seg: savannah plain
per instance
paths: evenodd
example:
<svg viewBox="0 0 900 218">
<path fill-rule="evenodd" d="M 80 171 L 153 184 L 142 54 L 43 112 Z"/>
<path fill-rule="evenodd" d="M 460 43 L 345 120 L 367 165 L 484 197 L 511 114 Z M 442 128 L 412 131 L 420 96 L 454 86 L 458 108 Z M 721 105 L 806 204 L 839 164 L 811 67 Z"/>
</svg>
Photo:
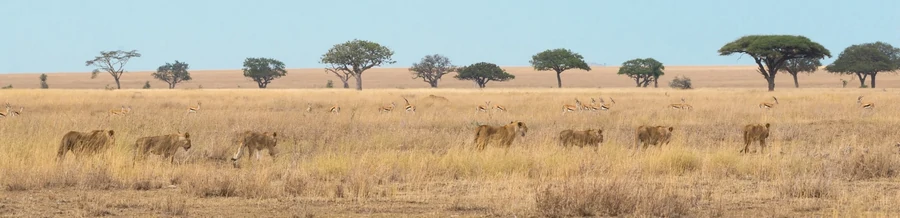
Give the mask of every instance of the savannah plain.
<svg viewBox="0 0 900 218">
<path fill-rule="evenodd" d="M 594 72 L 568 71 L 562 74 L 564 89 L 550 88 L 556 84 L 554 72 L 537 72 L 525 67 L 506 67 L 517 78 L 509 82 L 492 82 L 481 91 L 468 81 L 459 81 L 446 74 L 439 89 L 431 89 L 401 68 L 372 69 L 364 74 L 364 91 L 323 88 L 326 80 L 341 81 L 319 69 L 289 70 L 287 76 L 274 81 L 267 90 L 260 90 L 237 70 L 191 71 L 194 80 L 178 85 L 178 90 L 167 90 L 162 82 L 154 82 L 147 72 L 133 72 L 123 75 L 123 90 L 102 90 L 106 84 L 115 85 L 106 73 L 92 80 L 89 73 L 48 73 L 50 90 L 39 90 L 38 74 L 0 75 L 0 85 L 12 84 L 15 88 L 0 90 L 0 100 L 25 109 L 21 116 L 0 119 L 0 217 L 63 217 L 84 216 L 141 217 L 178 216 L 201 217 L 518 217 L 590 216 L 659 217 L 895 217 L 900 215 L 900 156 L 897 149 L 900 101 L 900 75 L 880 74 L 877 89 L 859 89 L 853 78 L 820 72 L 800 75 L 801 89 L 794 88 L 789 74 L 778 74 L 776 92 L 765 92 L 765 82 L 752 66 L 669 66 L 658 88 L 634 88 L 633 80 L 615 74 L 617 67 L 594 67 Z M 54 161 L 61 136 L 70 130 L 87 131 L 95 129 L 115 129 L 117 145 L 103 154 L 77 161 L 71 153 L 61 165 Z M 177 153 L 174 165 L 156 155 L 133 164 L 132 145 L 138 137 L 179 132 L 191 132 L 193 148 Z M 234 134 L 247 130 L 279 132 L 278 155 L 273 158 L 263 151 L 260 161 L 241 159 L 242 168 L 234 169 L 229 160 L 236 149 Z M 481 152 L 473 149 L 474 128 L 481 124 L 501 125 L 515 120 L 527 123 L 529 130 L 525 137 L 517 138 L 510 149 L 491 147 Z M 627 148 L 634 144 L 634 129 L 640 125 L 674 125 L 672 143 L 636 152 Z M 603 128 L 605 140 L 598 148 L 559 147 L 555 136 L 564 129 Z M 770 123 L 772 127 L 766 151 L 740 155 L 742 126 L 753 123 Z M 617 101 L 609 111 L 562 113 L 562 105 L 601 97 Z M 395 102 L 402 107 L 404 96 L 419 108 L 416 113 L 379 113 L 376 108 Z M 677 74 L 691 77 L 695 90 L 674 90 L 666 85 Z M 509 112 L 475 113 L 475 107 L 487 101 L 508 107 Z M 682 97 L 695 108 L 690 111 L 667 109 L 666 104 L 679 103 Z M 869 112 L 858 107 L 855 99 L 861 95 L 878 106 Z M 124 106 L 134 109 L 126 116 L 108 116 L 106 111 Z M 756 105 L 775 96 L 780 100 L 772 110 L 759 109 Z M 325 112 L 334 103 L 343 107 L 340 115 Z M 203 109 L 193 115 L 185 112 L 200 101 Z M 154 90 L 138 89 L 149 79 Z M 840 79 L 852 80 L 842 89 Z M 306 113 L 307 103 L 313 105 L 313 113 Z M 445 102 L 429 95 L 446 97 Z"/>
</svg>

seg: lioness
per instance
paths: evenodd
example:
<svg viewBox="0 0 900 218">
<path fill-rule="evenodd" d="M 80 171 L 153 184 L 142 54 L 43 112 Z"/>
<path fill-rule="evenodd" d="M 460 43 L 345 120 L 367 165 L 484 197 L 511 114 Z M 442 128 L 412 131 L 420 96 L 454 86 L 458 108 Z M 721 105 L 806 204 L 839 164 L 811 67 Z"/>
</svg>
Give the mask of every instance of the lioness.
<svg viewBox="0 0 900 218">
<path fill-rule="evenodd" d="M 482 150 L 486 148 L 489 143 L 492 143 L 500 146 L 509 147 L 515 139 L 518 134 L 524 137 L 528 130 L 527 124 L 518 121 L 514 121 L 504 126 L 499 126 L 481 125 L 476 128 L 475 139 L 474 141 L 477 149 Z"/>
<path fill-rule="evenodd" d="M 604 130 L 600 129 L 596 130 L 592 129 L 580 131 L 570 130 L 564 130 L 559 133 L 559 145 L 564 146 L 576 146 L 580 147 L 587 146 L 595 146 L 599 147 L 599 144 L 603 142 L 604 139 L 602 134 Z"/>
<path fill-rule="evenodd" d="M 640 148 L 641 144 L 645 149 L 650 145 L 667 145 L 671 137 L 672 132 L 674 129 L 673 127 L 659 126 L 639 126 L 636 131 L 636 135 L 635 148 Z"/>
<path fill-rule="evenodd" d="M 57 160 L 61 163 L 64 159 L 66 154 L 70 151 L 76 155 L 76 157 L 98 153 L 112 146 L 115 143 L 114 130 L 94 130 L 89 132 L 83 132 L 71 131 L 65 134 L 62 139 L 58 149 Z"/>
<path fill-rule="evenodd" d="M 255 155 L 257 160 L 259 160 L 260 156 L 258 152 L 264 149 L 268 149 L 270 155 L 273 157 L 278 153 L 275 149 L 277 142 L 277 132 L 266 132 L 262 133 L 250 131 L 247 131 L 240 134 L 238 140 L 240 144 L 237 151 L 232 159 L 233 165 L 236 169 L 240 166 L 238 164 L 238 160 L 242 155 L 243 151 L 245 148 L 248 150 L 250 157 Z M 252 161 L 252 157 L 248 159 Z"/>
<path fill-rule="evenodd" d="M 746 125 L 743 129 L 743 136 L 745 147 L 739 153 L 748 153 L 750 152 L 749 148 L 750 144 L 754 141 L 759 141 L 760 147 L 760 154 L 765 150 L 766 145 L 765 141 L 769 135 L 769 131 L 770 123 L 763 124 L 765 125 L 759 124 L 752 124 Z"/>
<path fill-rule="evenodd" d="M 190 135 L 188 132 L 181 134 L 174 134 L 144 137 L 137 139 L 134 145 L 135 153 L 135 160 L 144 157 L 149 153 L 156 155 L 163 155 L 163 158 L 169 158 L 170 162 L 174 164 L 174 157 L 177 150 L 181 147 L 186 151 L 190 149 L 192 145 Z"/>
</svg>

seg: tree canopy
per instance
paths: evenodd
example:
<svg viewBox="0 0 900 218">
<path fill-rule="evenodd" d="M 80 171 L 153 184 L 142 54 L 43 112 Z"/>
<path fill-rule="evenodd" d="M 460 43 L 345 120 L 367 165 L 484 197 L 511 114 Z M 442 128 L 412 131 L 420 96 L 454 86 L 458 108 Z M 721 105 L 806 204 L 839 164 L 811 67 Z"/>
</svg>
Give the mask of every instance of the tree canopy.
<svg viewBox="0 0 900 218">
<path fill-rule="evenodd" d="M 535 70 L 544 71 L 552 70 L 556 72 L 558 87 L 561 88 L 561 78 L 560 74 L 565 71 L 571 69 L 580 69 L 588 71 L 592 70 L 589 65 L 583 60 L 583 56 L 579 54 L 563 48 L 557 48 L 559 49 L 546 50 L 532 56 L 530 63 L 534 68 Z"/>
<path fill-rule="evenodd" d="M 447 57 L 437 54 L 433 55 L 428 55 L 422 58 L 419 63 L 414 63 L 409 69 L 413 75 L 413 79 L 417 79 L 421 78 L 424 82 L 428 83 L 432 88 L 438 88 L 438 83 L 442 76 L 456 70 L 456 67 L 452 65 L 451 61 Z"/>
<path fill-rule="evenodd" d="M 394 52 L 389 48 L 374 42 L 363 40 L 355 39 L 347 42 L 335 45 L 324 54 L 322 55 L 320 63 L 331 65 L 326 70 L 335 74 L 345 82 L 345 87 L 347 87 L 346 80 L 340 75 L 350 75 L 356 78 L 357 90 L 362 90 L 362 76 L 363 72 L 373 67 L 380 66 L 384 64 L 391 64 L 396 63 L 392 59 Z"/>
<path fill-rule="evenodd" d="M 183 81 L 188 81 L 192 80 L 189 71 L 188 73 L 189 66 L 187 63 L 176 60 L 174 63 L 167 63 L 161 66 L 159 66 L 156 72 L 152 73 L 152 76 L 156 79 L 160 80 L 168 84 L 170 89 L 174 89 L 177 84 Z"/>
<path fill-rule="evenodd" d="M 868 43 L 852 45 L 845 49 L 832 64 L 826 66 L 826 70 L 833 73 L 846 74 L 856 74 L 859 78 L 862 86 L 864 86 L 866 77 L 871 76 L 871 88 L 875 88 L 875 79 L 878 72 L 894 72 L 900 68 L 900 50 L 887 43 L 881 42 L 874 43 Z"/>
<path fill-rule="evenodd" d="M 278 60 L 270 58 L 246 58 L 243 64 L 243 70 L 244 76 L 250 78 L 257 83 L 259 88 L 266 88 L 269 83 L 276 79 L 286 75 L 285 64 Z"/>
<path fill-rule="evenodd" d="M 124 66 L 128 63 L 131 58 L 141 57 L 141 54 L 137 52 L 137 50 L 126 51 L 120 50 L 114 51 L 101 51 L 101 54 L 93 59 L 85 62 L 85 66 L 94 66 L 97 68 L 92 71 L 91 78 L 94 79 L 101 72 L 107 72 L 113 77 L 118 89 L 121 89 L 120 79 L 124 72 Z"/>
<path fill-rule="evenodd" d="M 795 58 L 797 59 L 792 59 L 785 61 L 782 68 L 792 75 L 796 89 L 800 87 L 799 86 L 797 75 L 802 72 L 813 73 L 822 65 L 819 59 L 801 58 Z"/>
<path fill-rule="evenodd" d="M 830 51 L 820 44 L 815 42 L 804 36 L 782 35 L 748 35 L 726 44 L 717 51 L 721 56 L 725 56 L 739 53 L 746 54 L 752 57 L 758 66 L 758 72 L 768 81 L 768 91 L 774 91 L 775 85 L 774 80 L 779 69 L 785 61 L 798 58 L 818 59 L 822 59 L 826 57 L 831 57 Z"/>
<path fill-rule="evenodd" d="M 625 75 L 635 80 L 637 87 L 647 87 L 650 82 L 654 82 L 654 87 L 658 87 L 658 83 L 657 81 L 660 76 L 664 75 L 664 65 L 660 62 L 652 58 L 643 58 L 645 59 L 637 58 L 639 59 L 634 59 L 624 62 L 620 68 L 617 74 L 621 75 Z"/>
<path fill-rule="evenodd" d="M 514 75 L 508 73 L 495 64 L 491 63 L 484 62 L 480 62 L 467 66 L 461 67 L 457 70 L 458 74 L 454 77 L 460 80 L 469 80 L 473 81 L 481 88 L 485 88 L 486 84 L 491 81 L 496 81 L 500 82 L 515 79 Z"/>
</svg>

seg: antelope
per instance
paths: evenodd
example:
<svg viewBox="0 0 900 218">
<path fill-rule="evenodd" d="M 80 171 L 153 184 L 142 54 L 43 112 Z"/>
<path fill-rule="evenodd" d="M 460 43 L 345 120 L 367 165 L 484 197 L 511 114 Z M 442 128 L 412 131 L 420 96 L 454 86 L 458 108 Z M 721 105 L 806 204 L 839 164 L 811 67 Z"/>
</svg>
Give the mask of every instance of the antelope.
<svg viewBox="0 0 900 218">
<path fill-rule="evenodd" d="M 594 111 L 599 110 L 601 105 L 598 105 L 596 99 L 595 100 L 592 96 L 591 101 L 592 101 L 591 103 L 584 106 L 585 109 Z"/>
<path fill-rule="evenodd" d="M 332 106 L 329 110 L 332 113 L 340 113 L 341 107 L 337 105 Z"/>
<path fill-rule="evenodd" d="M 198 112 L 201 108 L 201 102 L 198 102 L 197 106 L 195 107 L 189 107 L 188 109 L 188 113 L 194 113 Z"/>
<path fill-rule="evenodd" d="M 857 100 L 858 105 L 862 108 L 865 109 L 874 109 L 875 105 L 873 102 L 865 102 L 861 101 L 863 97 L 864 96 L 859 96 Z"/>
<path fill-rule="evenodd" d="M 506 107 L 505 107 L 501 105 L 497 104 L 498 105 L 494 105 L 494 109 L 500 112 L 507 112 L 507 111 Z"/>
<path fill-rule="evenodd" d="M 307 107 L 306 111 L 309 113 L 313 112 L 312 111 L 312 107 L 311 103 L 307 103 Z"/>
<path fill-rule="evenodd" d="M 606 104 L 602 97 L 600 97 L 600 105 L 598 107 L 599 110 L 606 111 L 610 109 L 610 107 L 606 105 Z M 610 99 L 612 100 L 611 97 Z"/>
<path fill-rule="evenodd" d="M 486 101 L 485 104 L 486 105 L 478 105 L 476 108 L 476 112 L 488 112 L 490 109 L 490 101 Z"/>
<path fill-rule="evenodd" d="M 379 112 L 392 112 L 392 111 L 395 107 L 395 103 L 393 102 L 391 102 L 390 106 L 383 106 L 378 109 Z"/>
<path fill-rule="evenodd" d="M 7 112 L 12 114 L 10 115 L 12 116 L 17 116 L 21 115 L 21 114 L 24 109 L 24 107 L 19 107 L 21 108 L 17 111 Z"/>
<path fill-rule="evenodd" d="M 778 105 L 778 100 L 775 96 L 771 97 L 773 98 L 774 102 L 762 102 L 758 105 L 760 109 L 761 108 L 768 109 L 773 108 L 777 103 Z"/>
<path fill-rule="evenodd" d="M 692 106 L 686 103 L 684 98 L 681 98 L 681 103 L 679 104 L 670 104 L 669 107 L 673 109 L 680 109 L 685 110 L 683 109 L 691 110 L 692 108 Z"/>
<path fill-rule="evenodd" d="M 575 105 L 565 104 L 563 106 L 563 113 L 569 112 L 573 112 L 580 109 L 582 106 L 582 104 L 576 97 L 575 101 L 576 101 Z"/>
<path fill-rule="evenodd" d="M 416 106 L 409 103 L 408 98 L 407 100 L 404 96 L 403 98 L 406 103 L 405 107 L 404 107 L 406 112 L 415 112 L 416 110 Z"/>
<path fill-rule="evenodd" d="M 109 111 L 109 115 L 123 115 L 127 113 L 126 107 L 122 105 L 120 109 L 112 109 Z"/>
</svg>

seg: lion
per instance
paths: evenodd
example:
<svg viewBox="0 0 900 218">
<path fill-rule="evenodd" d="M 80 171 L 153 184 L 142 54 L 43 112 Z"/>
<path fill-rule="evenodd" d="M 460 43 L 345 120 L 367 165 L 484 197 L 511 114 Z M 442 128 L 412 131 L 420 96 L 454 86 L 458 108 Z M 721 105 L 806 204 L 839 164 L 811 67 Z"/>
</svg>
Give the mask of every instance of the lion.
<svg viewBox="0 0 900 218">
<path fill-rule="evenodd" d="M 743 129 L 743 136 L 745 147 L 739 153 L 748 153 L 750 152 L 749 148 L 750 144 L 754 141 L 758 141 L 760 146 L 760 154 L 765 150 L 766 144 L 765 140 L 769 137 L 769 130 L 770 124 L 768 123 L 763 124 L 750 124 L 746 125 Z"/>
<path fill-rule="evenodd" d="M 559 133 L 559 145 L 564 146 L 576 146 L 580 147 L 589 146 L 599 146 L 604 140 L 602 133 L 603 133 L 603 129 L 589 129 L 581 131 L 569 130 L 564 130 Z"/>
<path fill-rule="evenodd" d="M 658 126 L 639 126 L 636 131 L 636 139 L 634 147 L 639 149 L 641 145 L 646 149 L 650 145 L 660 145 L 658 146 L 667 145 L 669 143 L 674 127 Z"/>
<path fill-rule="evenodd" d="M 499 126 L 481 125 L 476 128 L 475 138 L 474 142 L 478 150 L 483 150 L 491 143 L 505 147 L 510 147 L 518 134 L 524 137 L 528 130 L 527 126 L 524 122 L 515 121 L 503 126 Z"/>
<path fill-rule="evenodd" d="M 137 139 L 134 145 L 135 153 L 135 160 L 144 157 L 149 153 L 156 155 L 162 155 L 164 159 L 170 159 L 171 164 L 174 164 L 174 158 L 175 154 L 179 148 L 183 148 L 187 152 L 192 146 L 190 135 L 188 132 L 183 133 L 155 136 L 144 137 Z"/>
<path fill-rule="evenodd" d="M 65 134 L 62 139 L 58 149 L 57 160 L 61 163 L 64 159 L 66 154 L 70 151 L 78 157 L 95 154 L 107 149 L 115 144 L 115 132 L 112 130 L 94 130 L 89 132 L 83 132 L 71 131 Z"/>
<path fill-rule="evenodd" d="M 255 156 L 258 161 L 260 157 L 258 152 L 264 149 L 268 149 L 269 153 L 272 157 L 276 156 L 277 152 L 275 149 L 277 142 L 277 132 L 266 132 L 262 133 L 250 131 L 245 131 L 239 135 L 238 142 L 240 144 L 237 151 L 231 159 L 235 168 L 239 168 L 238 162 L 245 148 L 248 150 L 250 156 Z M 252 157 L 248 159 L 252 161 Z"/>
</svg>

